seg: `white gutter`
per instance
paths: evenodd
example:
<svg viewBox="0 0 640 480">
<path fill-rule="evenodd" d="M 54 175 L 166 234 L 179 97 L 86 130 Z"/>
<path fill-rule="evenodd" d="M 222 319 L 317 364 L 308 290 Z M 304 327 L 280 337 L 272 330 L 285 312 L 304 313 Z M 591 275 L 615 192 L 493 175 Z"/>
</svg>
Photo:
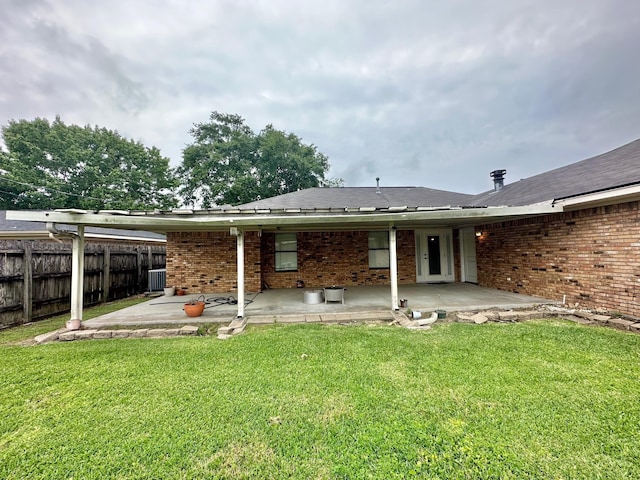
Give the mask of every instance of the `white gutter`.
<svg viewBox="0 0 640 480">
<path fill-rule="evenodd" d="M 91 233 L 86 233 L 84 237 L 88 239 L 105 240 L 112 240 L 132 242 L 166 244 L 166 239 L 139 237 L 134 237 L 122 235 L 114 235 Z M 47 231 L 35 231 L 0 231 L 0 239 L 5 240 L 37 240 L 50 239 L 51 232 Z"/>
<path fill-rule="evenodd" d="M 133 242 L 152 243 L 166 244 L 166 239 L 151 238 L 141 237 L 134 237 L 122 235 L 114 235 L 102 234 L 86 233 L 84 237 L 88 239 L 91 238 L 96 239 L 113 240 Z"/>
<path fill-rule="evenodd" d="M 65 212 L 7 211 L 7 219 L 58 223 L 147 230 L 170 231 L 240 227 L 266 227 L 291 226 L 295 227 L 316 226 L 364 225 L 378 222 L 388 224 L 392 222 L 399 226 L 403 222 L 426 222 L 459 221 L 483 223 L 500 220 L 509 217 L 528 216 L 562 212 L 562 206 L 549 202 L 534 205 L 511 207 L 493 207 L 452 209 L 431 211 L 413 211 L 347 214 L 307 214 L 293 213 L 288 215 L 283 213 L 266 215 L 256 214 L 196 214 L 192 215 L 158 214 L 144 214 L 116 215 L 88 212 L 81 213 L 73 212 Z"/>
</svg>

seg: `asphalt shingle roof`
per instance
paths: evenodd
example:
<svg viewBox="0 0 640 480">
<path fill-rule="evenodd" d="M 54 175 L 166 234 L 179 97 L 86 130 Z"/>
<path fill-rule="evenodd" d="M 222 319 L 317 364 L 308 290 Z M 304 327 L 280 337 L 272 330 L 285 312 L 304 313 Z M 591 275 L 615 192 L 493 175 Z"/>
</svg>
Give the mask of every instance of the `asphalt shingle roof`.
<svg viewBox="0 0 640 480">
<path fill-rule="evenodd" d="M 242 205 L 240 208 L 273 209 L 284 209 L 299 208 L 303 209 L 324 208 L 345 208 L 370 207 L 381 208 L 406 206 L 411 207 L 424 206 L 458 206 L 467 205 L 473 199 L 472 195 L 433 189 L 424 187 L 380 187 L 378 192 L 378 187 L 354 187 L 324 188 L 316 187 L 286 194 Z"/>
<path fill-rule="evenodd" d="M 504 188 L 498 192 L 492 190 L 476 195 L 471 195 L 422 187 L 380 187 L 379 191 L 373 187 L 311 188 L 241 205 L 237 208 L 260 209 L 302 209 L 375 207 L 376 208 L 399 207 L 432 207 L 517 206 L 527 205 L 640 183 L 640 138 L 630 143 L 603 154 L 509 184 L 507 175 Z"/>
<path fill-rule="evenodd" d="M 491 206 L 506 205 L 518 206 L 532 204 L 550 200 L 558 199 L 640 183 L 640 138 L 606 153 L 546 172 L 509 184 L 507 175 L 504 188 L 499 193 L 492 190 L 474 197 L 473 204 L 478 206 L 485 205 Z"/>
</svg>

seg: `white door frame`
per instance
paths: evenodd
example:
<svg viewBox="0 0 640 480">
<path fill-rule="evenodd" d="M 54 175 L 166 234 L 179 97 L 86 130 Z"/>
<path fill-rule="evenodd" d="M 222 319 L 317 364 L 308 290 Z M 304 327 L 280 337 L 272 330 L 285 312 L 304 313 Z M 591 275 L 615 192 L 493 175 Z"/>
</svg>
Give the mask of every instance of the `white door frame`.
<svg viewBox="0 0 640 480">
<path fill-rule="evenodd" d="M 433 229 L 426 228 L 415 230 L 416 254 L 416 279 L 418 283 L 441 282 L 453 282 L 455 279 L 453 252 L 453 233 L 452 229 L 433 228 Z M 440 258 L 441 274 L 432 275 L 428 273 L 429 265 L 429 255 L 426 243 L 428 237 L 432 237 L 437 235 L 440 240 Z"/>
<path fill-rule="evenodd" d="M 460 254 L 461 276 L 461 281 L 464 282 L 478 283 L 476 254 L 475 243 L 475 228 L 471 227 L 469 228 L 463 228 L 459 230 Z M 465 235 L 470 237 L 470 238 L 473 243 L 473 252 L 467 251 L 468 250 L 465 246 Z M 468 260 L 472 257 L 473 258 L 474 268 L 470 268 L 467 264 Z"/>
</svg>

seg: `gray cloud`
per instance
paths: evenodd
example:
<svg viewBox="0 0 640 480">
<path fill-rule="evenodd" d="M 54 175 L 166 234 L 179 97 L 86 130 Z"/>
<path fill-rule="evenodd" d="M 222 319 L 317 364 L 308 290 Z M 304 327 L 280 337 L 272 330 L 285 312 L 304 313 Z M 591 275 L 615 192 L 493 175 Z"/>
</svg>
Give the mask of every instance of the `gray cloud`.
<svg viewBox="0 0 640 480">
<path fill-rule="evenodd" d="M 60 115 L 66 122 L 99 124 L 158 148 L 177 165 L 192 123 L 205 121 L 212 110 L 241 114 L 256 131 L 268 124 L 294 132 L 329 156 L 333 175 L 343 177 L 348 185 L 373 185 L 378 175 L 384 185 L 421 185 L 474 193 L 491 187 L 489 170 L 507 168 L 507 182 L 606 151 L 640 136 L 636 127 L 640 122 L 640 65 L 634 60 L 640 43 L 640 4 L 621 0 L 548 0 L 423 2 L 419 0 L 291 2 L 287 0 L 234 2 L 194 2 L 186 9 L 182 3 L 166 0 L 153 3 L 120 0 L 97 5 L 80 1 L 10 0 L 0 23 L 0 124 L 10 119 Z"/>
</svg>

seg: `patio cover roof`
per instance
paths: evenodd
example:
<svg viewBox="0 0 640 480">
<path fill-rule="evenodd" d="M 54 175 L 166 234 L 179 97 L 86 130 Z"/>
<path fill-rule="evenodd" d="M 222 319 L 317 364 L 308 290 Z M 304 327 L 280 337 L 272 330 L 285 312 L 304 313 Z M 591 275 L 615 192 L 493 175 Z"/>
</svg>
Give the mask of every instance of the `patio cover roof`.
<svg viewBox="0 0 640 480">
<path fill-rule="evenodd" d="M 33 222 L 35 221 L 24 221 L 24 212 L 19 212 L 17 220 L 7 219 L 7 210 L 0 210 L 0 240 L 29 240 L 50 239 L 52 234 L 47 230 L 45 221 Z M 90 227 L 85 230 L 84 234 L 87 239 L 102 241 L 106 240 L 145 243 L 157 243 L 161 244 L 166 243 L 166 237 L 162 234 L 140 230 L 112 229 L 97 227 Z M 77 232 L 77 226 L 68 224 L 58 224 L 57 228 L 64 231 Z"/>
<path fill-rule="evenodd" d="M 52 223 L 142 230 L 158 232 L 187 231 L 225 231 L 232 227 L 247 230 L 309 231 L 326 229 L 337 230 L 363 229 L 414 228 L 427 225 L 431 226 L 459 228 L 532 216 L 561 212 L 563 208 L 550 201 L 538 204 L 512 207 L 413 207 L 403 206 L 380 208 L 375 207 L 291 209 L 256 209 L 231 207 L 206 210 L 178 210 L 165 212 L 58 210 L 47 212 L 25 211 L 7 213 L 8 218 L 18 217 L 22 220 L 38 221 Z"/>
</svg>

